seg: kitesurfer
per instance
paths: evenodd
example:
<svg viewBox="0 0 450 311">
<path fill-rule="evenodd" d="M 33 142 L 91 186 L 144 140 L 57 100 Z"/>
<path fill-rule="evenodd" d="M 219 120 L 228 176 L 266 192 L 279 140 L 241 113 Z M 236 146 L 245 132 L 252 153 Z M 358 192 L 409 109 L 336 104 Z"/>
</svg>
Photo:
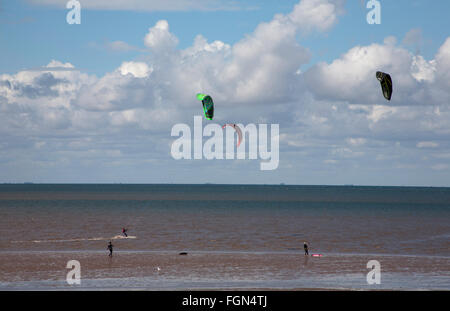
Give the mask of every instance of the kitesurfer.
<svg viewBox="0 0 450 311">
<path fill-rule="evenodd" d="M 308 249 L 308 245 L 306 241 L 304 243 L 304 247 L 305 255 L 309 255 Z"/>
<path fill-rule="evenodd" d="M 113 250 L 113 246 L 110 240 L 109 243 L 107 247 L 107 248 L 110 252 L 109 257 L 112 257 Z"/>
</svg>

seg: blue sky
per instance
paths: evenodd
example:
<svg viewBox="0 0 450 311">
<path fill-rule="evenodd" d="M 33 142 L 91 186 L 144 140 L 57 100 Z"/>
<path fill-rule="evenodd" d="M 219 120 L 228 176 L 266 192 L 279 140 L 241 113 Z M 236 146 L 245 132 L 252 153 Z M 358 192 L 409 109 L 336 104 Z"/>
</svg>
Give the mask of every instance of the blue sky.
<svg viewBox="0 0 450 311">
<path fill-rule="evenodd" d="M 170 24 L 171 31 L 179 38 L 179 48 L 184 48 L 190 45 L 198 33 L 210 40 L 220 40 L 229 44 L 235 43 L 254 30 L 259 23 L 270 21 L 276 13 L 288 13 L 298 1 L 293 0 L 273 1 L 238 1 L 236 5 L 242 9 L 231 10 L 203 11 L 194 10 L 182 11 L 143 11 L 123 10 L 119 11 L 82 9 L 82 25 L 67 25 L 65 18 L 68 10 L 63 7 L 48 5 L 41 5 L 28 1 L 21 0 L 2 2 L 0 40 L 3 56 L 0 60 L 0 66 L 4 72 L 11 73 L 27 68 L 39 67 L 53 59 L 69 61 L 78 67 L 99 75 L 109 71 L 125 60 L 139 57 L 140 53 L 136 50 L 125 53 L 105 51 L 104 43 L 120 40 L 136 47 L 144 48 L 143 37 L 148 28 L 161 19 L 166 19 Z M 443 0 L 431 1 L 415 0 L 382 1 L 382 24 L 377 26 L 366 24 L 366 15 L 368 11 L 359 0 L 346 1 L 344 14 L 340 19 L 339 25 L 325 34 L 317 34 L 304 38 L 299 37 L 299 41 L 314 52 L 312 63 L 319 61 L 330 61 L 357 44 L 368 44 L 374 42 L 382 42 L 386 36 L 393 35 L 401 40 L 411 29 L 418 28 L 422 30 L 424 42 L 421 47 L 421 51 L 425 58 L 430 59 L 438 48 L 445 40 L 448 34 L 445 30 L 450 28 L 448 13 L 450 9 L 450 2 Z"/>
<path fill-rule="evenodd" d="M 450 186 L 450 79 L 449 1 L 381 0 L 381 25 L 368 25 L 364 0 L 308 0 L 258 1 L 205 0 L 135 1 L 140 9 L 131 8 L 128 1 L 82 0 L 81 25 L 67 25 L 65 1 L 49 0 L 20 0 L 0 2 L 0 133 L 3 138 L 0 142 L 0 182 L 95 182 L 256 183 Z M 259 171 L 259 161 L 175 160 L 170 156 L 171 128 L 178 123 L 193 124 L 193 117 L 202 113 L 194 97 L 199 88 L 214 95 L 216 106 L 215 122 L 265 123 L 280 124 L 280 165 L 275 171 Z M 376 70 L 388 70 L 394 77 L 394 96 L 391 102 L 384 101 L 374 76 Z"/>
</svg>

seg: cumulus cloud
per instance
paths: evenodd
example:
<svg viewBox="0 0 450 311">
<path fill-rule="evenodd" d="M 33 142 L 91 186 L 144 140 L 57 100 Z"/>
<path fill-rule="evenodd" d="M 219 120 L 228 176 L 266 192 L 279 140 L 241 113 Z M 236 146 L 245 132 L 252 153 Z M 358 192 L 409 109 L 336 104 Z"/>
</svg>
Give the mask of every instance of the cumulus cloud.
<svg viewBox="0 0 450 311">
<path fill-rule="evenodd" d="M 322 0 L 302 0 L 288 15 L 278 14 L 269 22 L 259 24 L 254 32 L 232 46 L 217 40 L 211 43 L 201 36 L 197 36 L 193 46 L 183 51 L 174 51 L 178 41 L 176 37 L 170 33 L 168 22 L 163 20 L 150 29 L 144 40 L 146 46 L 150 48 L 156 54 L 155 58 L 164 58 L 166 73 L 161 73 L 163 79 L 170 79 L 172 86 L 182 94 L 197 92 L 201 90 L 214 93 L 216 98 L 231 104 L 254 103 L 269 103 L 285 99 L 290 89 L 295 87 L 299 79 L 296 73 L 301 65 L 307 63 L 310 57 L 308 50 L 298 44 L 296 40 L 296 35 L 300 30 L 308 31 L 312 30 L 323 31 L 330 29 L 336 22 L 342 6 L 342 1 Z M 314 6 L 314 15 L 310 15 L 309 10 Z"/>
<path fill-rule="evenodd" d="M 153 59 L 160 66 L 161 70 L 154 74 L 161 80 L 170 81 L 171 88 L 177 90 L 169 95 L 182 102 L 184 94 L 195 93 L 201 91 L 214 93 L 216 99 L 232 104 L 255 103 L 270 103 L 286 99 L 286 95 L 298 84 L 299 78 L 297 72 L 300 66 L 308 62 L 310 57 L 309 51 L 297 43 L 296 36 L 300 31 L 327 31 L 337 22 L 337 17 L 342 12 L 343 1 L 327 0 L 303 0 L 288 14 L 278 14 L 269 22 L 259 24 L 255 31 L 232 46 L 218 40 L 209 43 L 202 35 L 196 37 L 193 46 L 181 51 L 175 49 L 179 41 L 170 31 L 168 22 L 164 20 L 158 21 L 155 26 L 151 27 L 144 39 L 144 43 L 153 53 Z M 310 8 L 314 6 L 314 15 L 309 15 Z"/>
<path fill-rule="evenodd" d="M 198 35 L 190 47 L 179 49 L 177 36 L 171 32 L 169 22 L 162 19 L 141 34 L 148 52 L 137 60 L 127 60 L 100 77 L 84 73 L 68 62 L 53 61 L 38 70 L 26 70 L 13 74 L 0 74 L 0 131 L 6 139 L 0 142 L 3 163 L 16 163 L 19 158 L 26 163 L 36 163 L 33 157 L 40 158 L 38 167 L 70 167 L 71 163 L 105 174 L 101 169 L 107 159 L 119 166 L 136 167 L 135 174 L 143 174 L 140 165 L 157 168 L 148 164 L 157 160 L 158 167 L 179 169 L 190 173 L 182 164 L 170 162 L 171 127 L 176 123 L 192 123 L 192 116 L 201 114 L 201 105 L 195 98 L 196 92 L 212 93 L 216 104 L 215 122 L 280 123 L 280 152 L 284 176 L 297 180 L 303 171 L 325 174 L 331 169 L 343 172 L 378 169 L 395 172 L 397 168 L 425 167 L 431 170 L 446 161 L 450 152 L 450 84 L 450 38 L 445 41 L 431 60 L 412 53 L 398 44 L 394 37 L 387 37 L 385 42 L 353 47 L 330 63 L 321 62 L 302 73 L 298 69 L 311 60 L 311 52 L 295 40 L 300 33 L 329 31 L 336 23 L 342 11 L 342 1 L 302 0 L 288 14 L 276 14 L 272 20 L 259 24 L 254 31 L 232 45 Z M 391 102 L 385 101 L 374 73 L 379 70 L 391 73 L 394 81 L 394 95 Z M 232 171 L 227 163 L 210 169 L 220 172 Z M 307 10 L 313 7 L 315 14 L 311 15 Z M 48 160 L 42 161 L 41 154 Z"/>
<path fill-rule="evenodd" d="M 355 104 L 367 104 L 379 106 L 381 90 L 378 82 L 375 78 L 375 71 L 381 71 L 389 73 L 393 79 L 393 85 L 394 91 L 392 99 L 388 104 L 395 105 L 408 105 L 415 104 L 420 105 L 430 102 L 429 98 L 433 97 L 432 102 L 445 104 L 450 92 L 448 87 L 450 64 L 449 59 L 450 43 L 449 39 L 443 44 L 433 60 L 427 61 L 420 55 L 414 55 L 407 50 L 397 45 L 395 40 L 389 38 L 382 44 L 375 43 L 368 46 L 356 46 L 329 64 L 323 62 L 316 65 L 305 73 L 305 81 L 318 97 L 326 99 L 334 99 L 345 100 Z M 378 113 L 374 112 L 373 121 L 378 121 Z M 377 108 L 379 112 L 385 108 Z M 434 84 L 436 77 L 439 81 Z"/>
<path fill-rule="evenodd" d="M 358 46 L 351 49 L 340 58 L 335 60 L 331 64 L 321 63 L 317 64 L 305 74 L 306 81 L 316 94 L 321 97 L 348 100 L 354 102 L 374 103 L 378 102 L 379 94 L 372 91 L 380 89 L 379 83 L 375 78 L 376 71 L 382 71 L 390 73 L 394 80 L 395 94 L 393 98 L 398 97 L 398 90 L 401 90 L 403 86 L 409 86 L 414 84 L 413 77 L 404 74 L 410 69 L 411 65 L 407 60 L 411 58 L 408 51 L 389 44 L 373 44 L 369 46 Z"/>
<path fill-rule="evenodd" d="M 81 86 L 96 81 L 95 77 L 91 77 L 79 71 L 73 70 L 74 66 L 69 63 L 64 63 L 53 60 L 46 66 L 38 70 L 22 71 L 12 75 L 4 74 L 0 76 L 0 97 L 5 98 L 0 103 L 0 109 L 3 113 L 2 129 L 8 132 L 18 128 L 22 130 L 39 130 L 51 127 L 59 128 L 70 126 L 70 112 L 71 108 L 70 101 L 76 97 Z"/>
<path fill-rule="evenodd" d="M 450 36 L 440 48 L 435 58 L 436 62 L 436 75 L 438 76 L 439 80 L 439 84 L 448 89 L 450 89 Z"/>
<path fill-rule="evenodd" d="M 152 71 L 152 68 L 147 65 L 146 63 L 140 62 L 123 62 L 119 69 L 118 69 L 121 74 L 124 75 L 130 74 L 135 77 L 140 78 L 144 78 L 149 76 Z"/>
<path fill-rule="evenodd" d="M 145 37 L 144 42 L 146 46 L 152 49 L 152 51 L 159 52 L 166 52 L 167 50 L 171 50 L 177 46 L 178 42 L 178 38 L 174 35 L 170 33 L 169 28 L 169 23 L 165 20 L 159 20 L 155 26 L 149 29 L 149 31 Z"/>
<path fill-rule="evenodd" d="M 343 14 L 343 5 L 345 1 L 341 0 L 305 0 L 299 2 L 288 16 L 289 19 L 304 31 L 309 31 L 313 30 L 326 31 L 333 27 L 337 22 L 338 15 Z"/>
<path fill-rule="evenodd" d="M 429 82 L 433 82 L 435 77 L 436 67 L 436 62 L 435 60 L 427 61 L 420 55 L 413 57 L 411 65 L 411 75 L 419 82 L 425 81 Z"/>
<path fill-rule="evenodd" d="M 53 70 L 57 69 L 55 68 L 73 69 L 75 68 L 72 64 L 67 62 L 68 63 L 63 63 L 59 61 L 55 60 L 51 60 L 49 64 L 47 64 L 46 68 Z"/>
</svg>

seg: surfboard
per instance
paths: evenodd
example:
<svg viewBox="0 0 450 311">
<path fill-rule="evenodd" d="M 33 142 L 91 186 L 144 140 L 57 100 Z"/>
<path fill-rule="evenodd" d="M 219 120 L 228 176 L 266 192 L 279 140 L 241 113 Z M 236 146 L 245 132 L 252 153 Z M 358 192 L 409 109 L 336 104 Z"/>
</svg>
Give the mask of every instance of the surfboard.
<svg viewBox="0 0 450 311">
<path fill-rule="evenodd" d="M 320 254 L 313 254 L 310 256 L 315 257 L 321 257 L 324 255 Z"/>
</svg>

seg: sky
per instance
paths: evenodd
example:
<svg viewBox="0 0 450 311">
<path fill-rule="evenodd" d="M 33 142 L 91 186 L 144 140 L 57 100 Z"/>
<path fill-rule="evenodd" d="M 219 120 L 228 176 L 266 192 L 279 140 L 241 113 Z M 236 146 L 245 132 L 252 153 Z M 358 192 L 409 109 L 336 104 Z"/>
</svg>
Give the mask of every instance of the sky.
<svg viewBox="0 0 450 311">
<path fill-rule="evenodd" d="M 450 19 L 450 2 L 446 0 L 380 0 L 381 24 L 369 24 L 366 17 L 370 11 L 365 0 L 165 0 L 143 1 L 99 0 L 81 1 L 81 24 L 68 24 L 66 17 L 70 11 L 65 0 L 20 0 L 0 2 L 0 183 L 197 183 L 335 185 L 450 186 Z M 203 129 L 209 124 L 218 127 L 226 123 L 278 125 L 279 162 L 274 170 L 260 170 L 261 154 L 255 159 L 175 159 L 171 151 L 178 136 L 171 136 L 174 125 L 185 124 L 192 130 L 189 140 L 194 146 L 194 116 L 203 116 L 202 104 L 195 98 L 198 92 L 212 95 L 215 105 L 214 120 L 202 120 Z M 394 91 L 391 101 L 385 100 L 375 74 L 378 70 L 392 75 Z M 243 141 L 244 148 L 250 149 L 249 142 Z M 211 138 L 204 135 L 201 144 Z"/>
</svg>

